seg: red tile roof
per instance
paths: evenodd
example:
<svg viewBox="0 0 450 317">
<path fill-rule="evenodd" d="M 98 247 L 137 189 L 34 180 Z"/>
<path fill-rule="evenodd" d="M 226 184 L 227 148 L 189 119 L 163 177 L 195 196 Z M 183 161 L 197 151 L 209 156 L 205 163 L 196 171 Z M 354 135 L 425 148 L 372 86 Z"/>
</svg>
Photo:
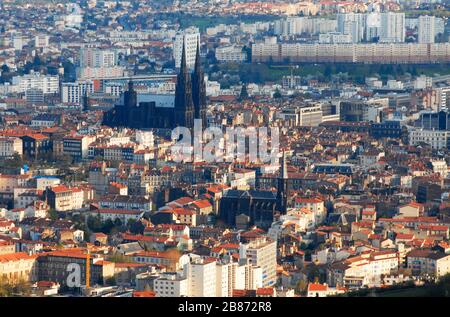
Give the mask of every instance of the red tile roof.
<svg viewBox="0 0 450 317">
<path fill-rule="evenodd" d="M 196 201 L 192 204 L 196 206 L 196 207 L 201 209 L 204 208 L 212 207 L 211 203 L 207 200 L 198 200 Z"/>
<path fill-rule="evenodd" d="M 328 290 L 328 286 L 326 284 L 314 283 L 309 283 L 308 286 L 308 291 L 326 291 Z"/>
<path fill-rule="evenodd" d="M 134 291 L 132 296 L 135 297 L 156 297 L 156 293 L 152 291 Z"/>
<path fill-rule="evenodd" d="M 27 260 L 36 258 L 36 256 L 27 254 L 28 253 L 22 252 L 18 252 L 16 253 L 6 254 L 0 255 L 0 262 L 11 262 L 23 260 Z"/>
</svg>

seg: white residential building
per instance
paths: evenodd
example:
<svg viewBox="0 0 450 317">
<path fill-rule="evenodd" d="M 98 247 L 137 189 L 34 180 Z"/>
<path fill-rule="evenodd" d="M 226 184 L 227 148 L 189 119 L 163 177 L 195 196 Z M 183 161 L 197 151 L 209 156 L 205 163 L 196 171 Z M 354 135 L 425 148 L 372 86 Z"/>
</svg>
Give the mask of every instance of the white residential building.
<svg viewBox="0 0 450 317">
<path fill-rule="evenodd" d="M 63 138 L 63 153 L 70 156 L 75 159 L 80 160 L 88 157 L 89 151 L 89 144 L 95 141 L 96 137 L 95 135 L 68 135 Z"/>
<path fill-rule="evenodd" d="M 288 225 L 295 224 L 295 232 L 304 232 L 312 230 L 315 228 L 316 224 L 314 213 L 310 210 L 306 208 L 295 208 L 291 209 L 288 209 L 287 214 L 280 216 L 280 220 L 273 222 L 271 226 L 268 231 L 268 235 L 271 239 L 276 240 L 280 238 L 282 232 L 286 227 Z"/>
<path fill-rule="evenodd" d="M 421 43 L 426 43 L 426 44 L 435 42 L 435 24 L 436 24 L 434 16 L 423 15 L 418 17 L 418 42 Z"/>
<path fill-rule="evenodd" d="M 23 208 L 14 208 L 16 209 L 7 210 L 5 216 L 5 218 L 11 221 L 21 221 L 23 220 L 25 216 L 25 212 Z"/>
<path fill-rule="evenodd" d="M 46 218 L 47 216 L 47 212 L 49 209 L 49 207 L 45 202 L 41 201 L 36 201 L 32 204 L 25 208 L 24 213 L 25 218 L 29 218 L 33 217 L 40 218 Z"/>
<path fill-rule="evenodd" d="M 153 285 L 153 289 L 156 294 L 156 297 L 185 297 L 189 296 L 189 280 L 185 277 L 175 272 L 168 272 L 166 273 L 162 273 L 160 277 L 154 280 Z"/>
<path fill-rule="evenodd" d="M 29 39 L 21 34 L 14 34 L 12 40 L 13 45 L 14 49 L 18 51 L 22 50 L 25 45 L 27 45 L 28 40 Z"/>
<path fill-rule="evenodd" d="M 48 187 L 52 187 L 60 184 L 61 180 L 59 178 L 52 176 L 37 176 L 33 179 L 36 183 L 35 188 L 38 190 L 44 190 Z"/>
<path fill-rule="evenodd" d="M 64 211 L 69 211 L 82 209 L 84 202 L 85 197 L 85 193 L 83 189 L 75 187 L 68 187 L 64 185 L 58 185 L 51 188 L 46 189 L 45 195 L 46 195 L 49 205 L 57 211 L 63 212 Z"/>
<path fill-rule="evenodd" d="M 418 89 L 416 90 L 430 88 L 432 87 L 432 77 L 424 76 L 426 75 L 421 75 L 415 79 L 413 83 L 414 87 L 414 89 Z"/>
<path fill-rule="evenodd" d="M 204 259 L 199 256 L 194 254 L 189 255 L 190 260 L 184 263 L 181 271 L 163 273 L 154 282 L 153 287 L 157 297 L 178 297 L 182 296 L 191 297 L 231 297 L 234 290 L 255 290 L 262 287 L 262 268 L 248 264 L 239 264 L 235 262 L 220 262 L 213 259 Z"/>
<path fill-rule="evenodd" d="M 405 40 L 405 13 L 385 12 L 381 14 L 380 37 L 380 42 L 393 43 L 403 43 Z"/>
<path fill-rule="evenodd" d="M 152 131 L 136 130 L 135 138 L 137 143 L 141 146 L 151 148 L 153 148 L 155 143 L 154 140 L 154 135 Z"/>
<path fill-rule="evenodd" d="M 188 68 L 194 68 L 197 48 L 200 44 L 200 34 L 198 28 L 192 27 L 181 32 L 176 35 L 173 47 L 173 56 L 175 60 L 175 67 L 179 68 L 181 64 L 181 60 L 183 45 L 185 46 L 186 62 Z"/>
<path fill-rule="evenodd" d="M 434 173 L 438 173 L 444 178 L 446 178 L 448 173 L 448 168 L 447 164 L 445 160 L 432 160 L 431 163 L 433 170 Z"/>
<path fill-rule="evenodd" d="M 235 282 L 234 280 L 237 263 L 226 263 L 228 264 L 217 263 L 216 268 L 216 297 L 228 297 L 232 296 L 232 291 L 235 286 Z"/>
<path fill-rule="evenodd" d="M 371 287 L 375 287 L 381 285 L 383 275 L 388 275 L 398 270 L 399 264 L 399 257 L 397 251 L 377 251 L 369 253 L 364 253 L 357 256 L 351 257 L 344 260 L 333 263 L 327 273 L 328 284 L 332 286 L 338 285 L 353 288 L 358 288 L 366 286 Z"/>
<path fill-rule="evenodd" d="M 77 68 L 77 77 L 81 80 L 95 79 L 114 78 L 120 78 L 125 76 L 125 68 L 121 66 L 109 66 L 107 67 L 83 67 Z"/>
<path fill-rule="evenodd" d="M 364 37 L 364 33 L 365 27 L 366 22 L 365 15 L 360 13 L 342 13 L 337 15 L 337 31 L 343 34 L 351 35 L 352 42 L 357 43 L 361 41 Z"/>
<path fill-rule="evenodd" d="M 73 104 L 77 104 L 79 105 L 82 101 L 83 96 L 85 95 L 86 91 L 88 95 L 94 92 L 94 85 L 92 81 L 76 81 L 78 82 L 62 83 L 62 94 L 61 98 L 63 103 Z"/>
<path fill-rule="evenodd" d="M 450 104 L 450 86 L 445 86 L 447 87 L 442 87 L 436 88 L 437 97 L 436 102 L 438 106 L 438 111 L 442 110 L 446 110 L 449 108 Z"/>
<path fill-rule="evenodd" d="M 240 244 L 240 249 L 239 251 L 240 259 L 247 259 L 248 263 L 254 266 L 257 266 L 261 268 L 262 278 L 262 287 L 269 287 L 274 285 L 276 281 L 276 270 L 277 264 L 276 257 L 277 253 L 276 246 L 276 241 L 266 238 L 255 240 L 245 244 Z"/>
<path fill-rule="evenodd" d="M 448 140 L 450 135 L 450 131 L 438 130 L 434 130 L 416 129 L 414 128 L 409 131 L 409 143 L 414 146 L 418 145 L 422 142 L 430 145 L 434 149 L 438 150 L 440 149 L 447 148 Z"/>
<path fill-rule="evenodd" d="M 117 65 L 117 54 L 115 50 L 95 48 L 96 47 L 84 47 L 80 49 L 80 68 L 88 67 L 92 68 L 107 67 L 112 67 Z"/>
<path fill-rule="evenodd" d="M 353 39 L 351 34 L 342 34 L 338 32 L 329 32 L 331 33 L 320 34 L 319 37 L 319 43 L 324 44 L 340 44 L 353 43 Z"/>
<path fill-rule="evenodd" d="M 220 62 L 242 62 L 246 60 L 247 58 L 247 54 L 243 50 L 242 46 L 230 45 L 226 45 L 228 46 L 224 46 L 216 48 L 215 55 L 216 59 Z"/>
<path fill-rule="evenodd" d="M 19 93 L 24 93 L 31 90 L 35 90 L 42 91 L 43 94 L 55 94 L 59 92 L 59 76 L 55 75 L 42 75 L 38 72 L 31 72 L 30 74 L 26 74 L 21 76 L 17 76 L 13 77 L 12 84 L 18 86 Z"/>
<path fill-rule="evenodd" d="M 312 25 L 311 20 L 306 17 L 290 16 L 281 20 L 275 21 L 275 34 L 285 36 L 289 36 L 296 35 L 312 31 Z"/>
<path fill-rule="evenodd" d="M 366 14 L 366 22 L 365 39 L 370 42 L 371 41 L 375 38 L 376 38 L 380 35 L 381 23 L 381 14 L 378 12 L 371 12 Z"/>
<path fill-rule="evenodd" d="M 12 158 L 16 153 L 21 156 L 23 155 L 23 148 L 22 141 L 20 138 L 12 137 L 0 137 L 0 158 Z"/>
<path fill-rule="evenodd" d="M 114 96 L 119 96 L 123 93 L 124 89 L 124 85 L 123 84 L 115 83 L 106 83 L 104 86 L 104 92 L 107 94 Z"/>
<path fill-rule="evenodd" d="M 407 267 L 411 270 L 413 275 L 422 275 L 426 274 L 438 277 L 445 275 L 450 273 L 450 255 L 436 250 L 426 249 L 415 249 L 407 254 Z"/>
<path fill-rule="evenodd" d="M 305 208 L 309 210 L 313 213 L 315 222 L 315 224 L 320 224 L 325 221 L 326 216 L 326 212 L 325 205 L 323 200 L 319 198 L 307 198 L 297 197 L 295 200 L 295 208 Z"/>
<path fill-rule="evenodd" d="M 45 48 L 49 46 L 49 42 L 50 36 L 45 34 L 40 34 L 35 36 L 35 47 L 40 48 Z"/>
<path fill-rule="evenodd" d="M 187 277 L 189 281 L 189 287 L 190 289 L 189 296 L 196 297 L 216 297 L 216 284 L 217 278 L 216 265 L 216 261 L 206 261 L 197 257 L 196 259 L 191 259 L 191 262 L 184 266 L 184 273 Z"/>
<path fill-rule="evenodd" d="M 99 216 L 101 221 L 104 222 L 108 220 L 109 219 L 113 221 L 117 219 L 121 220 L 122 224 L 127 224 L 129 220 L 137 221 L 142 218 L 144 212 L 139 210 L 134 210 L 112 209 L 97 209 L 99 210 L 92 211 L 91 214 L 95 216 Z"/>
</svg>

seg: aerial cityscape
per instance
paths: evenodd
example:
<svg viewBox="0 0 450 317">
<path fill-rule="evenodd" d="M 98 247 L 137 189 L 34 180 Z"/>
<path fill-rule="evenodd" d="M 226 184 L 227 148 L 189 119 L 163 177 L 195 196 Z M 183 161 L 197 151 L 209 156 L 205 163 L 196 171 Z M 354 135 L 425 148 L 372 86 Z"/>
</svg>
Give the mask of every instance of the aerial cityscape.
<svg viewBox="0 0 450 317">
<path fill-rule="evenodd" d="M 265 298 L 247 307 L 230 302 L 224 311 L 271 311 L 270 297 L 450 297 L 450 2 L 443 0 L 42 0 L 0 0 L 0 297 L 194 297 Z M 214 311 L 214 306 L 190 307 L 188 302 L 177 310 Z"/>
</svg>

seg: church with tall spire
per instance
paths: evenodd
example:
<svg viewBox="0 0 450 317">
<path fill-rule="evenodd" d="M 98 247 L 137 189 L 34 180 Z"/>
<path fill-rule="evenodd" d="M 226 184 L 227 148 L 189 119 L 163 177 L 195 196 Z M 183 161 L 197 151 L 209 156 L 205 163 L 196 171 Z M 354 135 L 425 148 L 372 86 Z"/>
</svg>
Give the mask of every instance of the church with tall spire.
<svg viewBox="0 0 450 317">
<path fill-rule="evenodd" d="M 280 167 L 281 167 L 280 174 L 278 179 L 277 190 L 277 211 L 281 212 L 281 213 L 285 214 L 287 210 L 287 206 L 288 184 L 288 180 L 287 161 L 285 151 L 283 151 Z"/>
<path fill-rule="evenodd" d="M 280 163 L 280 169 L 277 186 L 277 192 L 253 189 L 247 190 L 229 189 L 224 192 L 219 205 L 219 216 L 222 221 L 228 225 L 235 226 L 243 219 L 247 218 L 247 222 L 248 226 L 254 225 L 266 229 L 270 227 L 274 220 L 275 214 L 286 214 L 288 207 L 288 198 L 289 192 L 288 181 L 289 183 L 287 164 L 286 154 L 284 151 Z"/>
<path fill-rule="evenodd" d="M 206 119 L 206 110 L 207 106 L 206 95 L 206 86 L 204 78 L 204 73 L 201 66 L 200 55 L 200 48 L 198 44 L 197 48 L 194 71 L 192 75 L 192 91 L 194 107 L 194 115 L 195 119 L 202 119 L 202 126 L 206 127 L 207 124 Z"/>
<path fill-rule="evenodd" d="M 186 57 L 185 48 L 183 45 L 181 65 L 177 78 L 173 107 L 164 106 L 160 106 L 154 101 L 149 101 L 135 91 L 132 82 L 129 83 L 128 90 L 124 92 L 119 103 L 112 109 L 104 113 L 103 124 L 113 127 L 124 127 L 140 129 L 173 129 L 176 127 L 185 127 L 193 129 L 195 119 L 201 119 L 205 129 L 206 125 L 206 89 L 203 72 L 200 59 L 200 47 L 197 45 L 196 61 L 193 73 L 190 72 L 186 62 Z"/>
<path fill-rule="evenodd" d="M 177 79 L 175 94 L 175 105 L 174 116 L 175 114 L 174 122 L 175 126 L 187 127 L 192 129 L 194 126 L 194 111 L 193 94 L 191 78 L 187 65 L 186 58 L 185 46 L 183 45 L 180 70 Z"/>
</svg>

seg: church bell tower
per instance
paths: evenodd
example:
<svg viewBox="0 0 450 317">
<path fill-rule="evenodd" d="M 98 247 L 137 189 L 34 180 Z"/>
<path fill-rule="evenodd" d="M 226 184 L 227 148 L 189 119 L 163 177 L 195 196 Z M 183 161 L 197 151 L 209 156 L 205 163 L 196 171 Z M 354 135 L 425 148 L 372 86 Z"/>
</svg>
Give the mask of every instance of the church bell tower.
<svg viewBox="0 0 450 317">
<path fill-rule="evenodd" d="M 280 174 L 278 179 L 277 190 L 277 211 L 282 212 L 280 213 L 285 214 L 287 210 L 287 206 L 288 184 L 288 178 L 287 163 L 285 151 L 283 151 L 283 153 L 280 165 L 281 169 Z"/>
<path fill-rule="evenodd" d="M 175 126 L 185 127 L 193 129 L 194 125 L 194 108 L 192 94 L 191 76 L 187 66 L 186 60 L 185 43 L 182 49 L 182 54 L 180 71 L 177 77 L 177 80 L 175 94 L 175 106 L 174 117 Z"/>
</svg>

